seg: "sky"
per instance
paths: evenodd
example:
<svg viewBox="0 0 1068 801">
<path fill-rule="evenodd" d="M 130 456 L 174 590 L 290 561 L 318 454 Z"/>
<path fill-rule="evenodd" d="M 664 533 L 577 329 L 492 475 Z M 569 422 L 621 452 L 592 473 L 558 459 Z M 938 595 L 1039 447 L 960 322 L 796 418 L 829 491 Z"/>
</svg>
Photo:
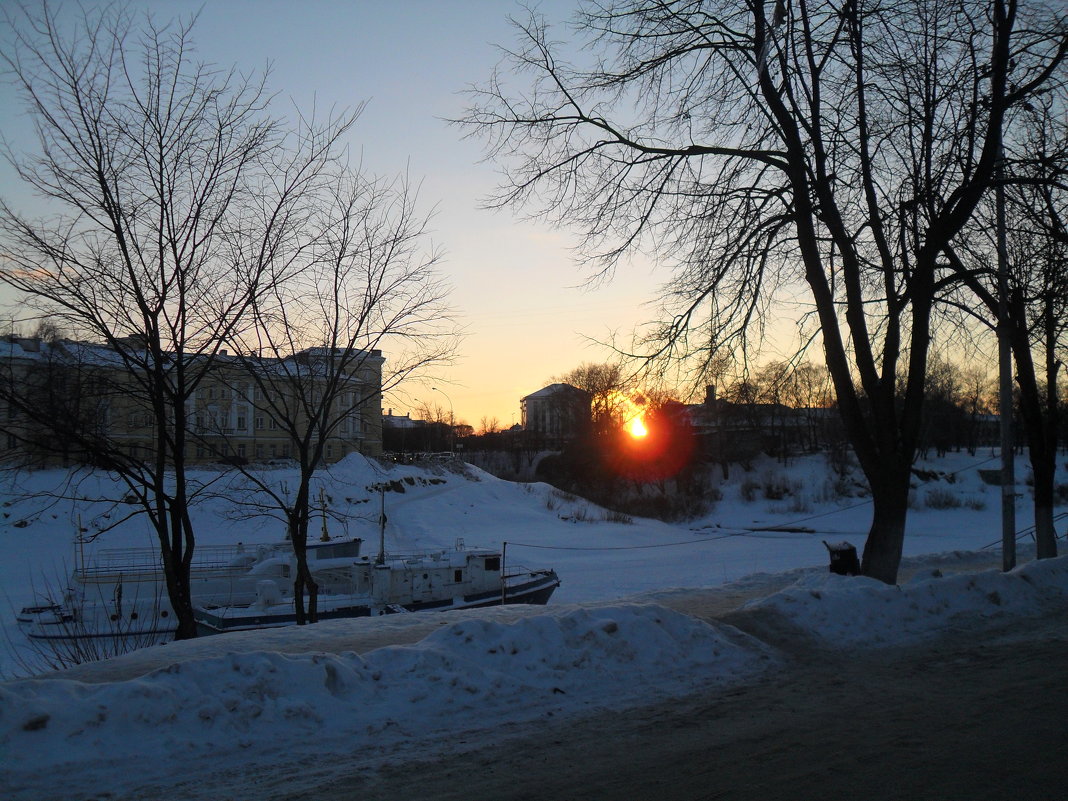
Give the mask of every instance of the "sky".
<svg viewBox="0 0 1068 801">
<path fill-rule="evenodd" d="M 584 362 L 606 361 L 610 353 L 590 341 L 606 341 L 618 333 L 627 342 L 635 324 L 650 319 L 649 302 L 662 278 L 646 263 L 624 266 L 611 284 L 592 290 L 584 288 L 584 274 L 574 260 L 572 233 L 519 219 L 510 211 L 485 210 L 483 202 L 497 186 L 496 166 L 483 162 L 480 142 L 462 139 L 462 132 L 446 121 L 462 116 L 467 103 L 462 90 L 487 80 L 500 55 L 493 45 L 514 42 L 507 16 L 524 16 L 521 6 L 509 0 L 406 0 L 400 3 L 347 0 L 132 0 L 131 7 L 148 9 L 161 19 L 200 12 L 194 38 L 204 61 L 255 71 L 271 64 L 270 90 L 279 94 L 279 109 L 367 106 L 348 140 L 354 158 L 376 173 L 392 175 L 405 172 L 421 184 L 422 207 L 435 210 L 432 241 L 446 253 L 441 272 L 453 288 L 452 303 L 466 332 L 455 364 L 420 382 L 409 382 L 384 399 L 383 407 L 402 415 L 429 403 L 478 428 L 484 417 L 506 427 L 520 420 L 520 399 Z M 0 130 L 13 145 L 29 141 L 12 88 L 0 86 Z M 551 19 L 565 21 L 573 11 L 574 2 L 546 0 L 536 5 Z M 8 165 L 0 166 L 0 190 L 6 199 L 20 199 Z M 13 314 L 9 301 L 1 315 Z"/>
<path fill-rule="evenodd" d="M 940 477 L 918 487 L 909 520 L 900 585 L 829 574 L 824 540 L 862 545 L 871 507 L 861 498 L 834 498 L 825 492 L 829 471 L 821 455 L 796 459 L 785 467 L 766 459 L 721 485 L 723 498 L 706 517 L 678 524 L 601 519 L 598 508 L 543 484 L 519 485 L 470 469 L 467 474 L 393 465 L 389 477 L 414 479 L 403 496 L 388 498 L 390 548 L 448 548 L 461 535 L 469 545 L 498 546 L 508 538 L 509 565 L 553 566 L 563 582 L 547 607 L 513 607 L 329 621 L 310 626 L 235 633 L 146 649 L 42 679 L 0 681 L 0 755 L 7 798 L 40 801 L 77 797 L 214 799 L 247 796 L 250 774 L 293 795 L 298 780 L 325 785 L 335 777 L 481 747 L 506 735 L 531 734 L 582 716 L 702 693 L 714 694 L 766 671 L 788 670 L 799 638 L 777 639 L 777 632 L 807 633 L 822 648 L 858 651 L 912 643 L 950 631 L 979 631 L 1062 609 L 1068 594 L 1068 557 L 1034 562 L 1033 549 L 1022 545 L 1018 569 L 1001 573 L 998 540 L 998 488 L 983 484 L 977 472 L 985 456 L 954 454 L 922 464 Z M 94 473 L 79 489 L 80 503 L 59 506 L 2 480 L 0 587 L 12 606 L 28 603 L 29 577 L 70 548 L 71 516 L 95 522 L 107 509 L 108 477 Z M 218 543 L 269 539 L 270 527 L 248 519 L 227 524 L 226 497 L 216 497 L 194 508 L 199 541 Z M 317 479 L 353 501 L 384 469 L 355 454 Z M 786 501 L 744 500 L 743 485 L 776 474 L 793 489 Z M 128 520 L 94 547 L 143 546 L 142 520 Z M 758 624 L 745 635 L 707 610 L 738 608 Z M 924 498 L 938 489 L 962 501 L 957 509 L 928 509 Z M 40 491 L 66 477 L 55 469 L 25 476 Z M 20 637 L 5 611 L 0 654 Z M 279 483 L 293 478 L 288 468 L 274 471 Z M 189 776 L 192 762 L 210 767 Z M 1031 504 L 1020 503 L 1022 525 Z"/>
</svg>

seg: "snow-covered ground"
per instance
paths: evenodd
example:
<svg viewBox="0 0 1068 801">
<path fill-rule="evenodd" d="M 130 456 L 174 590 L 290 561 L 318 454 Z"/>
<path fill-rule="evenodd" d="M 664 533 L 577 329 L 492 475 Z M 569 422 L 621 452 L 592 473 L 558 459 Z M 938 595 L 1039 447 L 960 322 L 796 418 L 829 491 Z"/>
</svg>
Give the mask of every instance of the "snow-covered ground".
<svg viewBox="0 0 1068 801">
<path fill-rule="evenodd" d="M 331 522 L 331 531 L 377 542 L 375 482 L 399 480 L 405 491 L 386 494 L 389 548 L 400 551 L 452 546 L 461 536 L 468 545 L 507 546 L 508 563 L 555 567 L 564 582 L 547 608 L 506 608 L 330 622 L 308 627 L 238 634 L 159 646 L 78 675 L 92 683 L 59 677 L 13 680 L 0 685 L 0 759 L 8 798 L 70 798 L 76 790 L 132 798 L 175 783 L 198 764 L 233 776 L 300 763 L 307 776 L 325 774 L 340 760 L 370 765 L 405 754 L 461 747 L 493 732 L 606 708 L 619 708 L 749 678 L 777 663 L 775 648 L 724 624 L 675 612 L 679 595 L 750 596 L 750 608 L 831 646 L 875 647 L 927 637 L 951 627 L 1040 613 L 1068 599 L 1068 559 L 1025 564 L 1011 573 L 954 571 L 999 558 L 996 549 L 981 550 L 999 540 L 999 489 L 983 485 L 975 471 L 982 459 L 953 454 L 932 467 L 948 477 L 918 488 L 905 545 L 910 578 L 898 587 L 828 574 L 825 541 L 847 540 L 862 549 L 871 509 L 859 498 L 833 498 L 821 459 L 800 460 L 785 468 L 769 462 L 746 474 L 736 470 L 717 507 L 702 520 L 676 526 L 653 521 L 605 522 L 599 510 L 540 485 L 509 484 L 482 473 L 380 466 L 352 457 L 323 480 L 332 509 L 354 515 L 345 524 Z M 100 501 L 115 490 L 96 477 L 78 485 L 79 505 L 23 498 L 24 490 L 54 487 L 65 477 L 57 471 L 37 473 L 4 490 L 0 582 L 10 608 L 4 622 L 9 644 L 3 665 L 9 676 L 18 669 L 19 634 L 10 619 L 44 577 L 65 574 L 72 556 L 71 534 L 78 520 L 91 529 L 113 521 L 125 510 Z M 222 496 L 198 506 L 195 521 L 202 544 L 280 540 L 281 524 L 238 518 Z M 134 519 L 112 530 L 95 547 L 152 546 L 143 523 Z M 792 486 L 788 499 L 767 502 L 752 485 L 766 480 Z M 958 509 L 924 509 L 925 494 L 935 491 L 942 507 L 948 494 L 963 502 Z M 184 797 L 217 797 L 209 785 L 182 784 Z M 393 641 L 411 643 L 366 650 L 357 644 L 404 633 Z M 1028 505 L 1020 502 L 1018 527 L 1030 526 Z"/>
</svg>

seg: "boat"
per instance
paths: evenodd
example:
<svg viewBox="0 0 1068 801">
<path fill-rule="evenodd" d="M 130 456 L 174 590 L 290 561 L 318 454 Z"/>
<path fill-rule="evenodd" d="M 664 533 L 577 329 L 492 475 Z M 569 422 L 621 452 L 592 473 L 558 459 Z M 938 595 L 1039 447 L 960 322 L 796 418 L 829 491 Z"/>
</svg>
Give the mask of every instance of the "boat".
<svg viewBox="0 0 1068 801">
<path fill-rule="evenodd" d="M 47 590 L 35 605 L 23 607 L 17 616 L 18 626 L 29 639 L 59 642 L 122 641 L 125 650 L 167 640 L 174 635 L 173 610 L 170 605 L 159 550 L 147 548 L 101 549 L 87 558 L 79 547 L 75 560 L 76 565 L 63 588 Z M 233 603 L 255 597 L 255 584 L 259 579 L 292 573 L 292 547 L 287 543 L 266 545 L 237 543 L 229 546 L 198 546 L 190 570 L 191 591 L 194 598 L 214 598 Z"/>
<path fill-rule="evenodd" d="M 500 549 L 466 548 L 460 539 L 454 549 L 418 554 L 388 554 L 381 550 L 374 559 L 360 554 L 362 539 L 329 539 L 307 543 L 308 566 L 318 586 L 317 604 L 319 620 L 521 603 L 544 605 L 561 582 L 554 570 L 506 566 Z M 174 635 L 173 616 L 157 551 L 149 549 L 104 549 L 75 568 L 59 600 L 46 595 L 37 605 L 24 607 L 16 617 L 20 628 L 29 639 L 57 644 L 77 644 L 80 651 L 95 651 L 91 643 L 102 640 L 117 646 L 99 649 L 103 656 L 165 641 Z M 191 569 L 191 591 L 198 632 L 207 634 L 290 625 L 296 622 L 293 593 L 296 560 L 290 542 L 268 544 L 197 547 Z"/>
<path fill-rule="evenodd" d="M 477 548 L 468 549 L 459 540 L 454 550 L 411 554 L 379 554 L 374 558 L 363 556 L 327 561 L 321 557 L 309 566 L 318 586 L 317 613 L 319 620 L 373 616 L 401 613 L 477 608 L 505 604 L 546 604 L 561 581 L 554 570 L 504 565 L 501 550 Z M 257 581 L 255 598 L 221 603 L 210 601 L 194 603 L 194 612 L 199 632 L 208 634 L 291 625 L 297 621 L 290 589 L 273 579 Z"/>
</svg>

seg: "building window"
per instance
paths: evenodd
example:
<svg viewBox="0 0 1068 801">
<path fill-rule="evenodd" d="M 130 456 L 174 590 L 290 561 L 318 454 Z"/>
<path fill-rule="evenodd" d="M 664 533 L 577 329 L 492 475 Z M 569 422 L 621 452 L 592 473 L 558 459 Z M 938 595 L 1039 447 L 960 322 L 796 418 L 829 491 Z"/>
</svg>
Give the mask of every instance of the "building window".
<svg viewBox="0 0 1068 801">
<path fill-rule="evenodd" d="M 262 430 L 264 427 L 264 417 L 261 415 L 257 415 L 255 418 L 255 430 Z"/>
<path fill-rule="evenodd" d="M 237 455 L 242 458 L 246 456 L 246 445 L 242 444 L 236 445 Z"/>
<path fill-rule="evenodd" d="M 262 459 L 264 454 L 263 445 L 258 443 L 255 447 L 255 454 L 257 459 Z"/>
<path fill-rule="evenodd" d="M 270 446 L 270 454 L 271 458 L 275 458 L 277 454 L 277 450 L 276 445 L 272 444 Z"/>
</svg>

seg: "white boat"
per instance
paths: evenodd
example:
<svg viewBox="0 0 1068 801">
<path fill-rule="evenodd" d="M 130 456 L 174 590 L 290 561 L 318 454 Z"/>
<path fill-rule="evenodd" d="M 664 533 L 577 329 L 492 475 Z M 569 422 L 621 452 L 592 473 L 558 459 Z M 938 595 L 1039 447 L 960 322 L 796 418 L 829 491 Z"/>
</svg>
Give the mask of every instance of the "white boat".
<svg viewBox="0 0 1068 801">
<path fill-rule="evenodd" d="M 461 540 L 454 551 L 401 555 L 379 553 L 375 559 L 360 555 L 361 539 L 308 542 L 308 566 L 319 588 L 317 600 L 319 620 L 409 612 L 477 607 L 506 603 L 545 604 L 560 582 L 555 572 L 504 565 L 500 550 L 464 548 Z M 149 549 L 103 550 L 75 569 L 60 598 L 45 597 L 36 605 L 23 608 L 17 617 L 20 628 L 32 640 L 77 644 L 81 649 L 95 641 L 109 641 L 121 647 L 101 648 L 102 656 L 165 641 L 173 636 L 174 620 L 157 552 Z M 269 545 L 198 546 L 191 572 L 191 591 L 199 630 L 204 634 L 295 624 L 293 591 L 296 560 L 289 542 Z"/>
<path fill-rule="evenodd" d="M 124 640 L 130 648 L 163 641 L 174 635 L 174 620 L 158 550 L 136 549 L 102 549 L 87 558 L 79 552 L 75 567 L 66 586 L 58 591 L 51 587 L 35 605 L 23 608 L 17 616 L 18 625 L 31 640 L 63 641 Z M 189 572 L 193 598 L 210 598 L 228 602 L 247 602 L 256 597 L 256 583 L 261 580 L 276 580 L 292 574 L 294 558 L 290 544 L 248 545 L 240 544 L 230 546 L 198 546 Z M 357 555 L 360 546 L 357 541 L 345 546 Z"/>
<path fill-rule="evenodd" d="M 322 559 L 309 565 L 318 586 L 317 611 L 319 620 L 383 615 L 400 612 L 438 611 L 518 603 L 545 604 L 561 582 L 554 570 L 503 565 L 501 550 L 467 549 L 460 542 L 455 550 L 415 554 L 379 554 L 375 559 L 365 556 L 335 560 L 329 565 Z M 207 601 L 194 603 L 194 614 L 202 634 L 290 625 L 296 622 L 293 601 L 275 580 L 258 582 L 255 599 L 222 603 Z"/>
</svg>

